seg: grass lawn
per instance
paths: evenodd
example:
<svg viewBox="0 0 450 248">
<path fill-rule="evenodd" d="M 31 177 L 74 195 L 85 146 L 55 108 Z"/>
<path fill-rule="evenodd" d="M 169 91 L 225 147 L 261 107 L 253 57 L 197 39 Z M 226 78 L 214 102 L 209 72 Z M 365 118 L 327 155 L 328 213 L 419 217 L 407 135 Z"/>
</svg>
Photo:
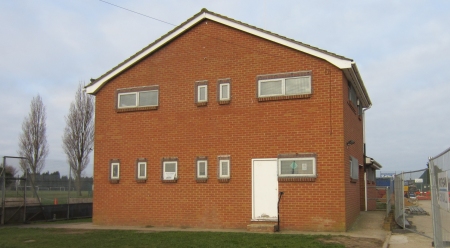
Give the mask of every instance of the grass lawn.
<svg viewBox="0 0 450 248">
<path fill-rule="evenodd" d="M 325 243 L 320 240 L 328 240 L 332 236 L 324 236 L 273 234 L 237 233 L 201 232 L 153 232 L 150 227 L 149 232 L 108 230 L 86 230 L 64 229 L 48 229 L 28 228 L 6 227 L 0 229 L 0 247 L 84 247 L 82 248 L 91 247 L 306 247 L 310 248 L 321 247 L 345 247 L 341 244 Z"/>
</svg>

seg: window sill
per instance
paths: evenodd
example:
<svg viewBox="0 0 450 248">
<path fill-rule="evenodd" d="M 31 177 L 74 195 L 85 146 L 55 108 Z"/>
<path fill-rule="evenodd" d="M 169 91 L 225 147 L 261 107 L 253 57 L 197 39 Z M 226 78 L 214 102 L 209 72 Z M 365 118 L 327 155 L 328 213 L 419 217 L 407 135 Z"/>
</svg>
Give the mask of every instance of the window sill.
<svg viewBox="0 0 450 248">
<path fill-rule="evenodd" d="M 219 100 L 218 103 L 220 105 L 226 105 L 230 104 L 231 100 Z"/>
<path fill-rule="evenodd" d="M 278 177 L 278 182 L 314 182 L 316 181 L 316 177 Z"/>
<path fill-rule="evenodd" d="M 268 101 L 282 100 L 297 99 L 304 99 L 309 98 L 313 95 L 311 94 L 302 94 L 304 95 L 299 95 L 277 96 L 262 97 L 258 97 L 258 99 L 257 99 L 259 102 Z"/>
<path fill-rule="evenodd" d="M 151 106 L 147 107 L 141 107 L 125 108 L 116 108 L 116 112 L 118 113 L 127 112 L 144 111 L 157 110 L 159 106 Z"/>
<path fill-rule="evenodd" d="M 195 103 L 197 107 L 200 107 L 207 106 L 207 103 L 209 102 L 198 102 L 196 103 Z"/>
<path fill-rule="evenodd" d="M 177 183 L 177 180 L 179 179 L 175 179 L 171 180 L 160 180 L 164 183 Z"/>
<path fill-rule="evenodd" d="M 353 183 L 357 183 L 359 181 L 356 179 L 352 179 L 351 177 L 350 182 Z"/>
<path fill-rule="evenodd" d="M 220 178 L 218 179 L 219 183 L 229 183 L 230 179 L 231 178 Z"/>
<path fill-rule="evenodd" d="M 109 180 L 111 184 L 118 184 L 120 179 L 111 179 Z"/>
<path fill-rule="evenodd" d="M 197 178 L 196 181 L 198 183 L 206 183 L 208 179 L 206 178 Z"/>
<path fill-rule="evenodd" d="M 148 179 L 136 179 L 136 182 L 139 183 L 146 183 L 146 180 Z"/>
</svg>

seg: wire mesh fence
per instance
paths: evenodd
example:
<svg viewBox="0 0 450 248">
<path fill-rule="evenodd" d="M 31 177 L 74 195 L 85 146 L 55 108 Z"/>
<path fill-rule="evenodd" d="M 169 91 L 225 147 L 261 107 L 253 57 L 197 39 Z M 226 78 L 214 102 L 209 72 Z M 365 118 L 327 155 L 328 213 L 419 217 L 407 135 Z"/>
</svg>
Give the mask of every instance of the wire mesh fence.
<svg viewBox="0 0 450 248">
<path fill-rule="evenodd" d="M 89 217 L 92 215 L 93 177 L 80 177 L 79 179 L 67 176 L 61 176 L 59 171 L 32 174 L 29 170 L 25 170 L 21 167 L 20 162 L 21 158 L 13 157 L 4 157 L 1 169 L 1 196 L 2 201 L 1 224 L 24 222 L 45 219 L 43 220 L 66 218 Z M 78 204 L 82 204 L 79 206 L 74 206 Z M 85 211 L 82 209 L 89 209 Z"/>
<path fill-rule="evenodd" d="M 394 211 L 396 223 L 404 229 L 410 228 L 410 224 L 406 217 L 408 217 L 406 213 L 412 206 L 416 206 L 419 198 L 424 195 L 427 195 L 430 188 L 429 176 L 428 169 L 423 169 L 421 170 L 411 171 L 407 172 L 403 172 L 394 176 L 394 187 L 395 211 Z"/>
<path fill-rule="evenodd" d="M 450 244 L 450 215 L 449 192 L 449 181 L 450 159 L 450 148 L 438 155 L 429 159 L 429 164 L 432 194 L 431 194 L 433 218 L 433 232 L 434 246 L 439 248 L 442 247 L 448 247 Z"/>
</svg>

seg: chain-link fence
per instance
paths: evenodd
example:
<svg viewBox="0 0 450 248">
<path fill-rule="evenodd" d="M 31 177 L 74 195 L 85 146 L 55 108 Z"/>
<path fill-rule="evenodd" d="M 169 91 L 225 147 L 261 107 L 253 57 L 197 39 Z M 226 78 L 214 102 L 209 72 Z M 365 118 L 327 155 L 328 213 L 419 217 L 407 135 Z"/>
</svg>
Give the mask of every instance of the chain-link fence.
<svg viewBox="0 0 450 248">
<path fill-rule="evenodd" d="M 20 162 L 21 158 L 4 156 L 1 169 L 1 196 L 2 201 L 1 224 L 18 223 L 41 220 L 50 220 L 74 218 L 85 217 L 92 217 L 92 212 L 93 182 L 93 177 L 80 177 L 79 179 L 72 177 L 60 175 L 59 171 L 34 174 L 22 169 Z"/>
<path fill-rule="evenodd" d="M 449 189 L 450 153 L 450 148 L 438 155 L 429 159 L 429 164 L 431 184 L 432 194 L 431 194 L 433 218 L 433 232 L 434 246 L 439 248 L 442 247 L 448 247 L 450 244 L 450 220 Z"/>
</svg>

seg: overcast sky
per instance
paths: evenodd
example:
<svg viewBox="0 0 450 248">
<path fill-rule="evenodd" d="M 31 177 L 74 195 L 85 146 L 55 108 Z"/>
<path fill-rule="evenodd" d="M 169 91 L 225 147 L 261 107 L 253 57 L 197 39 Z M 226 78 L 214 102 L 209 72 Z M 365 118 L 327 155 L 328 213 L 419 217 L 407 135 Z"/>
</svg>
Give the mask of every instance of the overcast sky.
<svg viewBox="0 0 450 248">
<path fill-rule="evenodd" d="M 429 156 L 433 156 L 450 147 L 450 102 L 449 98 L 450 90 L 450 1 L 381 1 L 377 0 L 353 1 L 298 0 L 290 1 L 217 1 L 211 0 L 167 1 L 107 0 L 112 3 L 175 25 L 180 24 L 204 8 L 229 17 L 352 59 L 356 62 L 373 104 L 372 108 L 366 111 L 366 133 L 367 155 L 378 161 L 383 167 L 382 171 L 407 171 L 425 168 Z M 31 99 L 39 93 L 47 109 L 47 134 L 50 151 L 44 171 L 67 173 L 68 169 L 61 141 L 65 124 L 65 119 L 79 82 L 89 83 L 90 78 L 98 77 L 175 27 L 95 0 L 69 0 L 65 1 L 45 0 L 0 1 L 0 156 L 16 156 L 22 122 L 29 112 Z M 92 165 L 86 169 L 86 176 L 92 175 Z"/>
</svg>

